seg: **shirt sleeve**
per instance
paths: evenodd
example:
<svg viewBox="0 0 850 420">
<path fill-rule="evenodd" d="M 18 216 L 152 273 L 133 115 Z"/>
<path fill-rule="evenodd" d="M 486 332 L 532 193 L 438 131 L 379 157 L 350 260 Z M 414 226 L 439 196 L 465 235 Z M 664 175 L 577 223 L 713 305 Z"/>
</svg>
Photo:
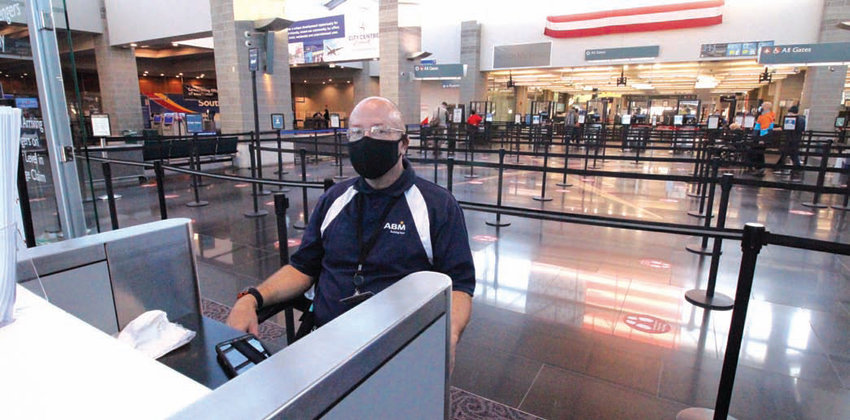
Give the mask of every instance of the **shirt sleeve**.
<svg viewBox="0 0 850 420">
<path fill-rule="evenodd" d="M 300 272 L 313 278 L 318 279 L 321 269 L 321 263 L 324 255 L 324 251 L 320 228 L 327 210 L 326 208 L 327 196 L 322 194 L 310 217 L 309 222 L 303 234 L 300 247 L 290 258 L 290 265 Z M 285 246 L 285 244 L 281 244 L 278 246 Z"/>
<path fill-rule="evenodd" d="M 446 274 L 451 277 L 454 291 L 462 291 L 472 296 L 475 288 L 475 270 L 469 243 L 468 235 L 462 210 L 455 200 L 451 200 L 447 207 L 444 223 L 440 226 L 436 226 L 434 239 L 434 270 Z"/>
</svg>

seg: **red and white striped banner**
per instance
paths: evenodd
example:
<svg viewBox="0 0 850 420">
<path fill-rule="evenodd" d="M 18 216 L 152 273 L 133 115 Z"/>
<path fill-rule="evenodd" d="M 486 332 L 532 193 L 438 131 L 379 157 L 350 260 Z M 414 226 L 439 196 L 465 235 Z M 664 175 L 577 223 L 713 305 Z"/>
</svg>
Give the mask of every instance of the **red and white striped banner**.
<svg viewBox="0 0 850 420">
<path fill-rule="evenodd" d="M 635 32 L 644 32 L 709 26 L 722 23 L 722 9 L 725 0 L 700 0 L 616 10 L 609 10 L 587 13 L 547 17 L 545 35 L 557 38 L 572 38 Z"/>
</svg>

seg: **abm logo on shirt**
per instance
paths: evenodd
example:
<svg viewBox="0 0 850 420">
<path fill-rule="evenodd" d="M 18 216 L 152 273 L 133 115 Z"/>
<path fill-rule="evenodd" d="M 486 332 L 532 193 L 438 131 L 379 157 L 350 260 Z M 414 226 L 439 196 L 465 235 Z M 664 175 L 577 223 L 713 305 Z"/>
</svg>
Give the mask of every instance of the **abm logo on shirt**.
<svg viewBox="0 0 850 420">
<path fill-rule="evenodd" d="M 406 227 L 403 220 L 398 223 L 391 223 L 387 222 L 383 229 L 385 230 L 389 230 L 392 234 L 403 235 L 406 233 Z"/>
</svg>

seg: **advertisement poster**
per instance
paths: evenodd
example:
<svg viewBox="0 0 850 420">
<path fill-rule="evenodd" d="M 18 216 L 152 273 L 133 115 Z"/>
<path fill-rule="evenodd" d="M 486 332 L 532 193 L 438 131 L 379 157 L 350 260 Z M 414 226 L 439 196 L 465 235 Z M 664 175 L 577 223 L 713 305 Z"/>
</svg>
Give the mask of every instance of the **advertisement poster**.
<svg viewBox="0 0 850 420">
<path fill-rule="evenodd" d="M 290 65 L 329 62 L 352 61 L 377 58 L 379 53 L 378 4 L 376 0 L 350 0 L 331 8 L 328 2 L 324 1 L 305 8 L 312 11 L 313 15 L 318 17 L 296 21 L 288 30 Z"/>
</svg>

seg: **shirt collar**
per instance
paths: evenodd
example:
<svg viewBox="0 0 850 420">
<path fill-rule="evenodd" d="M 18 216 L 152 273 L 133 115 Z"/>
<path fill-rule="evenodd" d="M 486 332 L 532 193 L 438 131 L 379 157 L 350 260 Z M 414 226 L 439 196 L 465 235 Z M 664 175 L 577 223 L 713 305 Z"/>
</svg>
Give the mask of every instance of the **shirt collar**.
<svg viewBox="0 0 850 420">
<path fill-rule="evenodd" d="M 410 163 L 405 157 L 402 158 L 403 166 L 403 171 L 400 177 L 393 184 L 386 188 L 378 190 L 371 187 L 362 176 L 358 177 L 358 178 L 354 185 L 357 191 L 368 195 L 371 194 L 380 194 L 394 197 L 402 194 L 408 190 L 414 183 L 416 175 L 415 172 Z"/>
</svg>

